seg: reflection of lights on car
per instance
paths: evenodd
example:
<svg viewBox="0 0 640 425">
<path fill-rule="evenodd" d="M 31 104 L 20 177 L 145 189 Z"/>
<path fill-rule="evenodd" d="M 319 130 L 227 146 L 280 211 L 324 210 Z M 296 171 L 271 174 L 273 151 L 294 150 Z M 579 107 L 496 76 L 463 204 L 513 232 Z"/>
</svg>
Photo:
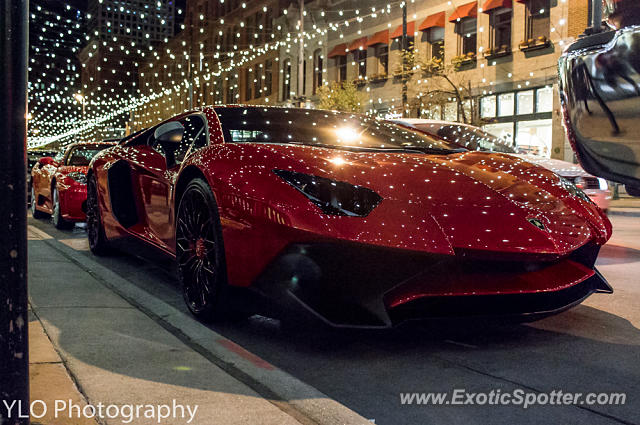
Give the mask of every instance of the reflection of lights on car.
<svg viewBox="0 0 640 425">
<path fill-rule="evenodd" d="M 336 134 L 338 137 L 338 141 L 343 142 L 351 142 L 355 141 L 358 137 L 358 134 L 353 127 L 340 127 L 335 130 Z"/>
<path fill-rule="evenodd" d="M 339 157 L 336 157 L 329 160 L 329 161 L 335 165 L 339 165 L 338 166 L 345 164 L 345 160 L 343 158 Z"/>
</svg>

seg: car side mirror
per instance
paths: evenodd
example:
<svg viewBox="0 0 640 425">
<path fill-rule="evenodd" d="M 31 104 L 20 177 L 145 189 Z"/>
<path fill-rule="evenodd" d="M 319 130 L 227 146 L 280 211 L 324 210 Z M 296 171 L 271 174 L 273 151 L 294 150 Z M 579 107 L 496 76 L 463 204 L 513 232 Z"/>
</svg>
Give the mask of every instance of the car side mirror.
<svg viewBox="0 0 640 425">
<path fill-rule="evenodd" d="M 584 170 L 595 176 L 634 187 L 640 187 L 640 139 L 636 136 L 640 131 L 640 89 L 640 26 L 632 26 L 620 30 L 600 33 L 579 39 L 567 48 L 559 60 L 559 88 L 563 117 L 568 138 Z M 638 1 L 627 3 L 635 8 Z"/>
<path fill-rule="evenodd" d="M 175 152 L 179 147 L 183 137 L 184 131 L 184 127 L 179 121 L 172 121 L 163 124 L 156 128 L 154 132 L 154 138 L 161 146 L 165 154 L 167 165 L 167 169 L 174 167 L 176 165 L 175 156 Z"/>
</svg>

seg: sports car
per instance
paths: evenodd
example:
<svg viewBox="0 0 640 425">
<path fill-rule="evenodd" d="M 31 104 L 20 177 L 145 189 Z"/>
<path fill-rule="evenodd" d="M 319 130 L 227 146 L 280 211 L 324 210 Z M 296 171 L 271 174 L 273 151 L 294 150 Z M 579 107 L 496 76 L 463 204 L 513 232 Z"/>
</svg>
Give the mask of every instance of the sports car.
<svg viewBox="0 0 640 425">
<path fill-rule="evenodd" d="M 66 229 L 73 227 L 75 222 L 85 221 L 86 193 L 86 172 L 91 159 L 95 154 L 101 150 L 114 145 L 114 143 L 102 142 L 98 143 L 74 143 L 58 153 L 55 157 L 42 157 L 33 166 L 31 173 L 31 211 L 34 218 L 43 218 L 51 216 L 55 228 Z"/>
<path fill-rule="evenodd" d="M 440 138 L 454 142 L 470 150 L 507 153 L 548 169 L 570 181 L 583 191 L 594 203 L 606 213 L 609 207 L 612 196 L 605 179 L 593 176 L 582 169 L 579 165 L 556 159 L 546 158 L 541 156 L 519 153 L 517 149 L 504 140 L 491 134 L 480 128 L 468 124 L 435 120 L 412 118 L 405 118 L 392 121 L 419 130 Z"/>
<path fill-rule="evenodd" d="M 346 327 L 389 327 L 414 319 L 468 316 L 495 316 L 533 319 L 558 312 L 577 304 L 594 292 L 611 292 L 611 288 L 594 266 L 598 251 L 611 235 L 611 225 L 605 215 L 573 184 L 542 167 L 503 154 L 469 151 L 447 141 L 367 116 L 329 111 L 255 106 L 208 107 L 178 115 L 121 141 L 119 145 L 101 152 L 93 159 L 88 174 L 87 227 L 90 249 L 100 256 L 120 246 L 159 259 L 174 260 L 186 303 L 196 317 L 207 320 L 256 313 L 304 322 L 308 320 Z"/>
</svg>

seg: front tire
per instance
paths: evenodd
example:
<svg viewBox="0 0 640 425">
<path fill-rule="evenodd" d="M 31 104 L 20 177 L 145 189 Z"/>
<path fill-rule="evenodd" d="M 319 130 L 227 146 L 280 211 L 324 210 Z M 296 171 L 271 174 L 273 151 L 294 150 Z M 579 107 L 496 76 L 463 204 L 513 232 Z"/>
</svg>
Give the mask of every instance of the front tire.
<svg viewBox="0 0 640 425">
<path fill-rule="evenodd" d="M 31 191 L 31 205 L 30 207 L 33 218 L 38 219 L 43 219 L 49 216 L 48 215 L 48 214 L 38 210 L 36 207 L 37 203 L 37 199 L 33 185 L 32 184 Z"/>
<path fill-rule="evenodd" d="M 94 255 L 103 256 L 111 254 L 113 250 L 107 238 L 103 227 L 99 208 L 97 186 L 97 182 L 95 176 L 91 175 L 87 184 L 87 200 L 86 204 L 87 232 L 90 250 Z"/>
<path fill-rule="evenodd" d="M 188 184 L 180 200 L 176 217 L 176 253 L 178 277 L 182 287 L 184 300 L 192 314 L 201 321 L 208 321 L 242 317 L 243 315 L 231 310 L 226 304 L 227 280 L 226 266 L 221 228 L 217 204 L 208 185 L 204 180 L 196 178 Z"/>
<path fill-rule="evenodd" d="M 53 204 L 53 208 L 52 221 L 54 225 L 57 229 L 63 230 L 67 230 L 72 229 L 75 225 L 74 223 L 66 220 L 62 217 L 61 213 L 61 209 L 59 195 L 57 188 L 54 187 L 52 191 Z"/>
</svg>

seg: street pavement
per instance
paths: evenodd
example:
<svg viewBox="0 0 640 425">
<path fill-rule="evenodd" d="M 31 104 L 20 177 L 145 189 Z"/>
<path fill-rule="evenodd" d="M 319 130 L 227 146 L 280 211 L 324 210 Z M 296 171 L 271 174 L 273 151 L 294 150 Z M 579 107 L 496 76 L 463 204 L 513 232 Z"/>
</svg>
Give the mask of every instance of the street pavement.
<svg viewBox="0 0 640 425">
<path fill-rule="evenodd" d="M 83 228 L 79 227 L 67 232 L 58 231 L 46 222 L 29 219 L 30 228 L 44 240 L 30 240 L 30 287 L 34 308 L 81 388 L 94 401 L 189 399 L 209 407 L 207 424 L 261 423 L 323 423 L 338 418 L 369 419 L 378 424 L 438 424 L 447 423 L 490 424 L 640 424 L 640 278 L 640 217 L 611 214 L 615 235 L 601 251 L 597 266 L 614 288 L 614 295 L 595 294 L 577 308 L 528 325 L 500 325 L 474 322 L 413 324 L 389 331 L 330 331 L 284 327 L 277 320 L 256 316 L 239 323 L 204 326 L 189 317 L 174 276 L 160 267 L 130 255 L 96 258 L 89 253 Z M 533 406 L 526 409 L 516 406 L 474 405 L 408 406 L 400 403 L 400 392 L 450 392 L 456 389 L 478 392 L 523 390 L 529 392 L 626 392 L 625 405 L 589 406 Z M 328 402 L 334 413 L 322 418 L 315 401 Z M 228 357 L 221 345 L 242 356 L 240 360 Z M 211 344 L 212 338 L 227 341 L 223 344 Z M 278 373 L 265 372 L 265 365 L 274 368 Z M 119 339 L 116 348 L 104 345 Z M 349 416 L 352 411 L 362 416 Z"/>
</svg>

